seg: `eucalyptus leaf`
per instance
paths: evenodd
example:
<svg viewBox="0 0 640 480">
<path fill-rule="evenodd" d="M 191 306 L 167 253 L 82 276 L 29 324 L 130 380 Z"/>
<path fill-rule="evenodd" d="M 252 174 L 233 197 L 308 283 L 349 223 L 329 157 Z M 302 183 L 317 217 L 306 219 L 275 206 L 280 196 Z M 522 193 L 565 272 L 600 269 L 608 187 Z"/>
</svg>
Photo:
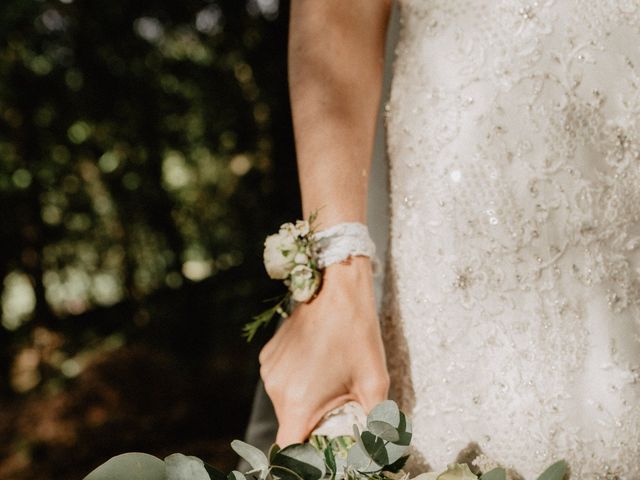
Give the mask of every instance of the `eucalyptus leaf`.
<svg viewBox="0 0 640 480">
<path fill-rule="evenodd" d="M 361 435 L 358 427 L 355 423 L 353 426 L 353 435 L 356 442 L 356 444 L 360 444 L 361 447 L 364 451 L 364 446 L 362 443 Z"/>
<path fill-rule="evenodd" d="M 143 453 L 132 452 L 119 455 L 112 458 L 98 467 L 83 479 L 86 480 L 114 480 L 118 479 L 125 480 L 167 480 L 165 469 L 165 463 L 160 459 L 154 456 Z"/>
<path fill-rule="evenodd" d="M 480 478 L 480 480 L 506 480 L 506 471 L 502 468 L 498 467 L 491 470 L 483 474 Z"/>
<path fill-rule="evenodd" d="M 270 463 L 272 463 L 274 456 L 282 449 L 275 443 L 270 446 L 268 453 L 268 459 Z"/>
<path fill-rule="evenodd" d="M 262 479 L 266 478 L 267 473 L 269 466 L 269 461 L 264 453 L 257 448 L 249 444 L 239 440 L 233 440 L 231 444 L 232 449 L 250 465 L 253 471 L 260 472 L 260 478 Z"/>
<path fill-rule="evenodd" d="M 399 430 L 401 419 L 401 413 L 396 403 L 390 399 L 375 406 L 367 417 L 367 427 L 369 431 L 387 441 L 395 442 L 399 440 L 400 436 Z"/>
<path fill-rule="evenodd" d="M 385 466 L 385 471 L 387 471 L 393 473 L 398 473 L 405 465 L 409 457 L 409 455 L 404 455 L 394 462 L 390 463 L 390 464 Z"/>
<path fill-rule="evenodd" d="M 204 467 L 209 475 L 210 479 L 213 480 L 227 480 L 227 476 L 225 474 L 214 467 L 210 465 L 205 462 Z"/>
<path fill-rule="evenodd" d="M 227 477 L 227 480 L 246 480 L 246 478 L 244 474 L 236 470 L 231 471 Z"/>
<path fill-rule="evenodd" d="M 178 453 L 166 456 L 165 461 L 166 476 L 167 480 L 210 480 L 210 477 L 205 468 L 202 460 L 193 456 L 188 456 Z"/>
<path fill-rule="evenodd" d="M 392 465 L 403 457 L 407 455 L 409 449 L 409 445 L 400 445 L 393 443 L 387 443 L 385 446 L 386 458 L 388 465 Z"/>
<path fill-rule="evenodd" d="M 393 462 L 389 460 L 389 458 L 386 447 L 387 443 L 381 438 L 368 431 L 364 431 L 361 435 L 362 442 L 361 445 L 363 445 L 366 453 L 373 461 L 379 465 L 384 466 L 388 465 Z"/>
<path fill-rule="evenodd" d="M 399 439 L 391 443 L 393 443 L 404 446 L 409 446 L 411 442 L 412 436 L 412 425 L 410 420 L 406 416 L 403 412 L 400 412 L 400 420 L 398 428 L 399 435 Z"/>
<path fill-rule="evenodd" d="M 367 426 L 369 431 L 373 434 L 383 439 L 384 440 L 394 442 L 400 440 L 400 435 L 397 428 L 392 425 L 385 422 L 379 421 L 370 421 Z"/>
<path fill-rule="evenodd" d="M 377 464 L 368 454 L 364 449 L 361 442 L 358 442 L 352 446 L 348 453 L 347 462 L 347 466 L 353 468 L 362 473 L 372 473 L 377 472 L 383 469 L 384 465 Z"/>
<path fill-rule="evenodd" d="M 339 456 L 335 456 L 336 465 L 336 469 L 335 476 L 336 480 L 341 480 L 345 475 L 345 470 L 347 466 L 347 459 Z"/>
<path fill-rule="evenodd" d="M 399 425 L 400 419 L 400 411 L 396 402 L 392 400 L 385 400 L 374 407 L 367 417 L 367 426 L 372 421 L 381 421 L 392 425 L 396 427 Z"/>
<path fill-rule="evenodd" d="M 324 459 L 318 450 L 309 444 L 293 444 L 281 450 L 274 455 L 272 462 L 272 466 L 279 466 L 293 471 L 304 480 L 318 480 L 324 476 L 326 472 L 325 463 Z M 276 475 L 280 476 L 280 472 Z"/>
<path fill-rule="evenodd" d="M 550 466 L 539 476 L 537 480 L 563 480 L 566 474 L 568 469 L 568 464 L 563 460 L 559 460 L 561 461 L 556 462 Z"/>
<path fill-rule="evenodd" d="M 281 480 L 303 480 L 301 476 L 297 472 L 286 467 L 276 465 L 272 465 L 271 470 L 271 474 L 273 478 Z"/>
</svg>

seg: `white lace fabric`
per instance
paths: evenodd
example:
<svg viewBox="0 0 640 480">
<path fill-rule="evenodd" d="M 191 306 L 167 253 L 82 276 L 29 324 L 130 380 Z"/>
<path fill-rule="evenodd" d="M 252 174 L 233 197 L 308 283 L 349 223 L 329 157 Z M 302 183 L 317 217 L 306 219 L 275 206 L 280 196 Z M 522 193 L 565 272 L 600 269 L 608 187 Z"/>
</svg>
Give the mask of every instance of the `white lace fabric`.
<svg viewBox="0 0 640 480">
<path fill-rule="evenodd" d="M 368 227 L 364 224 L 356 222 L 346 222 L 337 224 L 315 233 L 314 238 L 316 246 L 316 259 L 318 267 L 322 269 L 332 264 L 341 262 L 352 256 L 366 256 L 371 258 L 373 268 L 376 273 L 379 269 L 379 264 L 376 254 L 375 245 L 369 234 Z"/>
<path fill-rule="evenodd" d="M 640 480 L 640 2 L 635 0 L 428 0 L 401 0 L 401 30 L 386 121 L 390 167 L 391 219 L 385 297 L 382 319 L 394 398 L 414 422 L 414 457 L 420 469 L 440 470 L 473 449 L 531 480 L 553 461 L 564 457 L 572 467 L 571 480 Z"/>
</svg>

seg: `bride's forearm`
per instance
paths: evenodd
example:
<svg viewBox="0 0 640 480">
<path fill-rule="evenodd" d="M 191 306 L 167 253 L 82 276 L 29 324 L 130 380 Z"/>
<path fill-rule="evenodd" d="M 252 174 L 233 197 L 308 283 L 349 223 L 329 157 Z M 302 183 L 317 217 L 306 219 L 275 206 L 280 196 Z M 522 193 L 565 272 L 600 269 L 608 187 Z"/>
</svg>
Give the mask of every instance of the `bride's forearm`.
<svg viewBox="0 0 640 480">
<path fill-rule="evenodd" d="M 382 80 L 385 32 L 389 13 L 389 0 L 292 0 L 289 45 L 289 82 L 304 217 L 319 209 L 318 223 L 321 229 L 342 221 L 365 221 L 368 180 Z"/>
</svg>

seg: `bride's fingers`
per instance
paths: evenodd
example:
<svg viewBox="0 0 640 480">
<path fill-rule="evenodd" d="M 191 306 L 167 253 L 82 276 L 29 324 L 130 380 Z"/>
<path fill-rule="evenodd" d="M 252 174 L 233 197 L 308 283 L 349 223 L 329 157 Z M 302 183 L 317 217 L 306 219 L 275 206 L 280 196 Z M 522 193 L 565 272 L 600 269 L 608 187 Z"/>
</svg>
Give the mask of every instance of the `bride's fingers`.
<svg viewBox="0 0 640 480">
<path fill-rule="evenodd" d="M 270 360 L 276 350 L 276 345 L 274 344 L 275 338 L 272 339 L 264 345 L 260 352 L 258 356 L 258 360 L 260 365 L 266 365 Z"/>
<path fill-rule="evenodd" d="M 285 404 L 282 408 L 283 415 L 277 415 L 281 419 L 276 439 L 276 443 L 281 447 L 305 441 L 310 434 L 322 419 L 326 413 L 352 400 L 357 400 L 353 394 L 344 394 L 332 399 L 317 405 L 310 404 L 293 407 L 287 407 Z M 276 410 L 281 411 L 278 407 Z"/>
<path fill-rule="evenodd" d="M 376 372 L 372 372 L 372 375 L 364 378 L 354 385 L 354 392 L 359 403 L 360 403 L 367 414 L 378 404 L 382 402 L 388 398 L 389 388 L 389 379 L 387 373 Z"/>
<path fill-rule="evenodd" d="M 271 339 L 264 345 L 259 354 L 258 360 L 261 365 L 270 362 L 270 361 L 274 354 L 280 350 L 280 346 L 282 342 L 282 339 L 286 337 L 286 332 L 290 326 L 286 318 L 285 320 L 276 331 Z"/>
</svg>

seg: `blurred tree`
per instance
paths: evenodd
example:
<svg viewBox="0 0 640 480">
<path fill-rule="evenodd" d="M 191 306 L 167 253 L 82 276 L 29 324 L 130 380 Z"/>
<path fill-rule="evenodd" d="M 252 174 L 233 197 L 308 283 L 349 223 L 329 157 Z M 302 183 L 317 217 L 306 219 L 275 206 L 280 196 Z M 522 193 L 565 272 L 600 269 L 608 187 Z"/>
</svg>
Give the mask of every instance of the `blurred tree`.
<svg viewBox="0 0 640 480">
<path fill-rule="evenodd" d="M 166 320 L 175 331 L 208 322 L 203 332 L 214 336 L 222 321 L 233 325 L 235 332 L 269 289 L 260 262 L 263 237 L 285 219 L 299 216 L 286 84 L 286 7 L 275 0 L 202 0 L 117 2 L 110 0 L 4 0 L 0 6 L 0 200 L 2 204 L 0 275 L 2 281 L 1 378 L 10 378 L 9 367 L 22 347 L 33 344 L 36 329 L 65 332 L 64 346 L 47 368 L 67 376 L 79 373 L 64 362 L 84 347 L 86 340 L 120 332 L 126 340 Z M 190 296 L 195 281 L 207 286 L 198 293 L 211 296 L 209 308 L 216 308 L 215 299 L 232 298 L 224 314 L 200 308 L 200 319 L 184 318 L 194 312 Z M 29 390 L 42 383 L 43 371 L 10 388 L 4 383 L 6 395 Z M 184 342 L 194 341 L 195 335 L 185 335 Z"/>
<path fill-rule="evenodd" d="M 264 237 L 283 222 L 300 215 L 286 79 L 287 4 L 273 0 L 142 0 L 135 2 L 104 0 L 3 0 L 0 4 L 0 281 L 0 479 L 79 478 L 107 457 L 124 450 L 151 449 L 158 454 L 187 450 L 214 461 L 216 440 L 241 433 L 257 372 L 256 344 L 247 349 L 240 335 L 242 324 L 264 307 L 259 303 L 279 288 L 265 276 L 261 260 Z M 226 450 L 227 468 L 235 460 Z"/>
</svg>

